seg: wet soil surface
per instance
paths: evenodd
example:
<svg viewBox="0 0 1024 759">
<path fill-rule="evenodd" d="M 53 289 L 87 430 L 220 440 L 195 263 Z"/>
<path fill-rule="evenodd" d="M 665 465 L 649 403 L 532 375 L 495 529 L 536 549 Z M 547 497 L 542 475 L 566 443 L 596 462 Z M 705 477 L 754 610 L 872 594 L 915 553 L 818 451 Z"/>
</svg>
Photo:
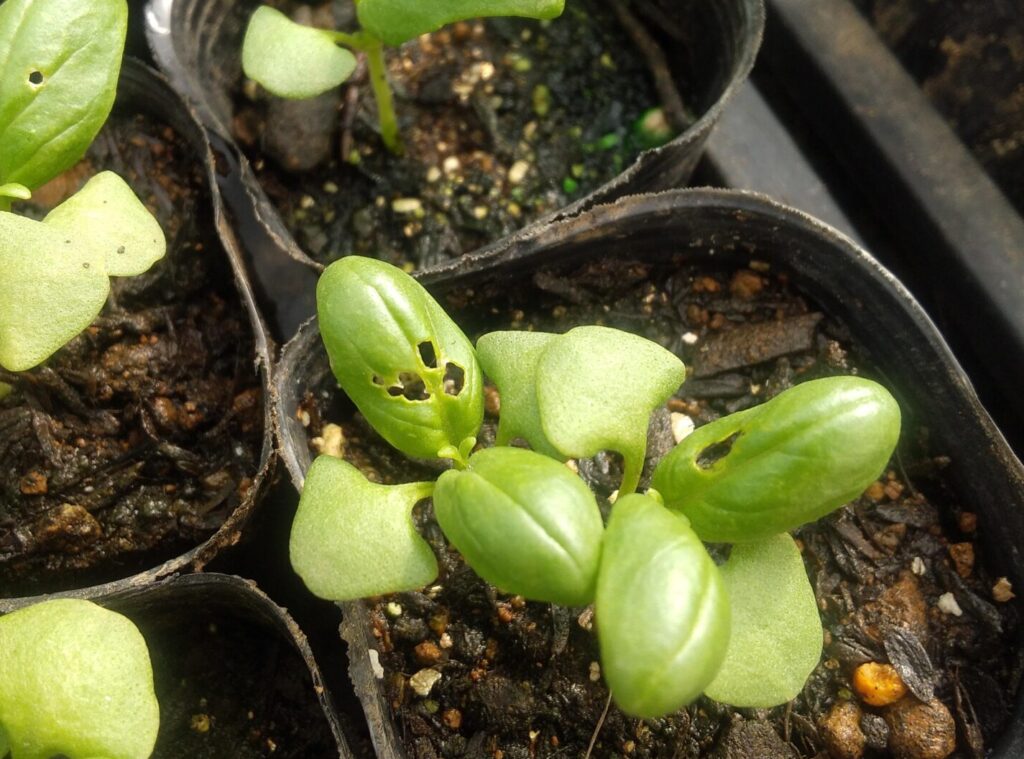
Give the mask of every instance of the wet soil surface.
<svg viewBox="0 0 1024 759">
<path fill-rule="evenodd" d="M 158 609 L 130 615 L 143 632 L 152 655 L 156 692 L 160 706 L 160 731 L 153 759 L 209 759 L 266 757 L 304 759 L 337 757 L 337 748 L 317 698 L 306 665 L 287 639 L 219 604 L 185 604 L 165 603 Z"/>
<path fill-rule="evenodd" d="M 27 595 L 86 585 L 129 575 L 189 550 L 209 537 L 244 498 L 259 464 L 262 441 L 262 395 L 254 366 L 253 337 L 224 255 L 215 237 L 198 163 L 190 148 L 168 128 L 144 118 L 115 114 L 80 165 L 37 192 L 36 200 L 47 207 L 57 204 L 99 170 L 110 169 L 122 175 L 159 219 L 168 241 L 168 255 L 141 277 L 113 280 L 109 302 L 93 325 L 41 367 L 24 373 L 0 376 L 16 390 L 0 402 L 0 595 Z M 28 208 L 25 212 L 41 216 L 44 208 Z"/>
<path fill-rule="evenodd" d="M 237 140 L 245 147 L 263 187 L 301 247 L 315 259 L 325 263 L 347 254 L 369 255 L 409 268 L 430 266 L 474 250 L 586 195 L 630 166 L 645 144 L 634 124 L 659 101 L 645 59 L 620 26 L 609 3 L 596 0 L 569 0 L 563 17 L 547 23 L 523 19 L 496 19 L 459 23 L 389 52 L 389 66 L 406 152 L 401 158 L 386 151 L 377 132 L 376 111 L 363 65 L 343 88 L 310 101 L 293 102 L 267 97 L 251 81 L 236 95 L 233 127 Z M 351 28 L 352 8 L 344 2 L 291 14 L 297 19 L 323 27 Z M 286 11 L 295 6 L 279 2 Z"/>
<path fill-rule="evenodd" d="M 855 0 L 924 91 L 1020 211 L 1024 213 L 1024 86 L 1024 14 L 1019 0 Z"/>
<path fill-rule="evenodd" d="M 1001 731 L 1018 686 L 1022 654 L 1014 642 L 1020 625 L 1010 586 L 985 572 L 972 504 L 959 501 L 943 484 L 944 452 L 920 450 L 918 430 L 905 430 L 901 455 L 865 494 L 833 515 L 796 532 L 826 629 L 824 654 L 803 692 L 790 704 L 772 709 L 732 709 L 705 699 L 664 719 L 636 721 L 608 705 L 590 608 L 565 609 L 502 594 L 479 579 L 445 541 L 427 504 L 417 508 L 419 527 L 438 555 L 441 575 L 432 587 L 379 600 L 369 607 L 385 673 L 383 684 L 409 757 L 491 757 L 503 759 L 584 755 L 596 731 L 592 756 L 754 758 L 896 756 L 913 759 L 982 755 Z M 545 271 L 536 272 L 530 292 L 490 288 L 449 297 L 445 305 L 471 337 L 499 328 L 563 331 L 578 323 L 598 323 L 635 331 L 677 352 L 690 368 L 689 379 L 653 420 L 645 479 L 658 458 L 673 446 L 671 414 L 685 415 L 697 426 L 766 400 L 799 381 L 830 375 L 873 372 L 840 325 L 819 313 L 792 288 L 785 274 L 756 261 L 740 270 L 657 269 L 627 262 L 589 265 L 569 277 Z M 343 433 L 342 454 L 374 479 L 388 483 L 421 480 L 437 474 L 394 453 L 328 384 L 309 394 L 299 416 L 308 423 L 315 453 L 328 422 L 340 423 Z M 866 661 L 892 665 L 911 692 L 892 706 L 870 707 L 853 688 L 853 670 Z M 605 512 L 622 473 L 613 455 L 577 462 Z M 499 402 L 491 392 L 482 440 L 492 440 Z M 441 675 L 423 696 L 424 670 L 436 670 Z"/>
</svg>

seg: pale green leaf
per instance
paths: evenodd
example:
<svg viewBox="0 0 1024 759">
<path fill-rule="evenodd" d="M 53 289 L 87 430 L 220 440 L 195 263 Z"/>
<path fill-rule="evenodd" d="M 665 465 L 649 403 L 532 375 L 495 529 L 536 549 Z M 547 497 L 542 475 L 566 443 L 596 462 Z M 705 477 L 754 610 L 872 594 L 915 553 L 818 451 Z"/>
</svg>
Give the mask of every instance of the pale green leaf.
<svg viewBox="0 0 1024 759">
<path fill-rule="evenodd" d="M 104 260 L 93 249 L 78 245 L 66 234 L 45 224 L 0 211 L 0 365 L 11 371 L 24 371 L 42 362 L 90 325 L 105 303 L 109 290 L 109 279 L 105 271 Z"/>
<path fill-rule="evenodd" d="M 306 478 L 290 537 L 290 556 L 292 565 L 311 592 L 322 598 L 339 601 L 420 588 L 434 580 L 438 572 L 436 560 L 429 546 L 416 531 L 410 515 L 415 504 L 431 495 L 433 483 L 417 483 L 389 486 L 370 483 L 358 469 L 343 460 L 321 455 L 313 463 Z"/>
<path fill-rule="evenodd" d="M 275 95 L 295 99 L 311 98 L 337 86 L 349 78 L 356 66 L 356 59 L 351 52 L 337 45 L 329 32 L 298 24 L 279 11 L 268 6 L 260 6 L 252 16 L 243 42 L 242 61 L 244 73 Z"/>
<path fill-rule="evenodd" d="M 390 444 L 408 455 L 422 458 L 457 457 L 468 439 L 476 437 L 483 419 L 483 377 L 471 343 L 426 290 L 408 274 L 382 261 L 350 255 L 330 265 L 321 276 L 317 288 L 317 305 L 321 331 L 333 371 L 339 383 L 370 423 Z"/>
<path fill-rule="evenodd" d="M 667 506 L 684 513 L 703 540 L 718 542 L 759 540 L 818 519 L 861 494 L 885 468 L 900 434 L 900 410 L 894 398 L 879 384 L 857 377 L 835 377 L 801 383 L 762 405 L 721 418 L 696 430 L 660 461 L 651 485 L 660 492 Z"/>
<path fill-rule="evenodd" d="M 550 343 L 541 356 L 537 371 L 537 396 L 543 430 L 548 440 L 566 457 L 585 458 L 604 450 L 616 451 L 624 456 L 625 470 L 621 492 L 625 494 L 635 490 L 643 467 L 651 412 L 666 401 L 679 388 L 685 377 L 685 367 L 675 355 L 655 343 L 633 334 L 598 326 L 586 326 L 573 329 Z"/>
<path fill-rule="evenodd" d="M 537 367 L 543 351 L 557 335 L 548 333 L 517 331 L 492 332 L 479 338 L 476 348 L 479 361 L 484 371 L 496 385 L 500 394 L 501 407 L 497 440 L 497 445 L 507 445 L 516 438 L 523 438 L 536 451 L 555 458 L 562 457 L 544 435 L 537 401 L 536 382 Z"/>
<path fill-rule="evenodd" d="M 154 263 L 166 254 L 166 240 L 159 224 L 121 177 L 112 172 L 103 172 L 91 178 L 81 190 L 49 213 L 44 220 L 46 224 L 72 237 L 75 245 L 87 249 L 105 261 L 106 273 L 111 276 L 135 276 L 148 270 Z"/>
<path fill-rule="evenodd" d="M 713 679 L 725 655 L 729 636 L 729 607 L 718 568 L 684 518 L 664 508 L 651 496 L 632 494 L 617 501 L 608 524 L 598 577 L 595 610 L 603 673 L 617 704 L 627 713 L 641 718 L 656 718 L 675 711 L 699 696 Z"/>
<path fill-rule="evenodd" d="M 0 183 L 18 183 L 34 189 L 78 162 L 104 123 L 114 103 L 126 32 L 128 11 L 126 0 L 6 0 L 0 7 Z"/>
<path fill-rule="evenodd" d="M 48 759 L 57 753 L 76 759 L 147 759 L 155 746 L 159 723 L 159 710 L 154 691 L 153 675 L 145 640 L 130 619 L 84 600 L 57 599 L 26 608 L 0 618 L 0 724 L 12 751 L 12 759 Z"/>
<path fill-rule="evenodd" d="M 705 692 L 712 699 L 738 707 L 770 707 L 784 703 L 796 697 L 819 660 L 823 642 L 823 634 L 816 601 L 799 552 L 792 537 L 787 534 L 780 534 L 758 542 L 734 545 L 729 559 L 721 569 L 732 613 L 732 630 L 727 654 L 719 673 Z"/>
<path fill-rule="evenodd" d="M 535 452 L 517 448 L 500 447 L 483 450 L 470 457 L 466 471 L 450 470 L 441 475 L 434 493 L 435 514 L 442 529 L 473 569 L 485 580 L 507 592 L 569 606 L 585 605 L 593 600 L 604 524 L 593 493 L 576 474 L 559 462 Z"/>
<path fill-rule="evenodd" d="M 479 17 L 518 16 L 539 19 L 551 19 L 560 15 L 564 8 L 564 0 L 429 0 L 359 0 L 357 11 L 361 25 L 389 45 L 398 45 L 422 34 L 434 31 L 449 23 L 461 20 Z"/>
<path fill-rule="evenodd" d="M 0 186 L 0 198 L 4 198 L 20 200 L 27 200 L 31 198 L 31 191 L 23 185 L 16 183 L 9 183 Z"/>
</svg>

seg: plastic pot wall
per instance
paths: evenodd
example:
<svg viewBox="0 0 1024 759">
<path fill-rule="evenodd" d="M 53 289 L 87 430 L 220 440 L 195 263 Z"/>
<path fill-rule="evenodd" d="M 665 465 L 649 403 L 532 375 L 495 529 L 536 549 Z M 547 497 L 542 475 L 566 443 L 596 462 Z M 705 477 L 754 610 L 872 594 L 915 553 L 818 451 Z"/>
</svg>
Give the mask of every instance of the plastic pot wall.
<svg viewBox="0 0 1024 759">
<path fill-rule="evenodd" d="M 273 347 L 258 310 L 234 232 L 226 221 L 216 182 L 213 158 L 204 131 L 189 109 L 161 75 L 133 59 L 126 59 L 121 73 L 115 111 L 144 114 L 174 130 L 192 150 L 195 164 L 200 167 L 210 206 L 211 239 L 219 238 L 219 249 L 209 251 L 209 255 L 224 256 L 229 266 L 240 305 L 244 308 L 255 346 L 249 369 L 260 378 L 263 428 L 258 469 L 247 474 L 253 482 L 238 505 L 215 532 L 200 544 L 173 558 L 154 562 L 154 566 L 132 575 L 95 586 L 66 591 L 55 595 L 87 597 L 145 586 L 162 577 L 190 569 L 200 570 L 224 547 L 237 542 L 243 527 L 262 498 L 276 458 L 273 441 L 274 422 L 272 416 L 270 372 Z M 39 601 L 41 597 L 0 598 L 0 612 Z"/>
<path fill-rule="evenodd" d="M 847 238 L 806 215 L 753 194 L 713 190 L 691 190 L 627 198 L 527 234 L 514 241 L 425 273 L 421 280 L 437 296 L 470 286 L 477 293 L 493 290 L 514 294 L 525 309 L 538 291 L 533 282 L 538 270 L 557 273 L 606 258 L 673 267 L 695 263 L 748 265 L 752 257 L 770 264 L 773 271 L 786 271 L 797 288 L 842 327 L 895 394 L 904 413 L 904 443 L 927 430 L 929 451 L 951 457 L 946 479 L 953 489 L 952 499 L 976 510 L 990 571 L 1009 577 L 1018 588 L 1024 581 L 1024 562 L 1017 547 L 1024 542 L 1024 469 L 993 424 L 939 333 L 914 299 L 895 278 Z M 314 319 L 284 349 L 276 376 L 283 459 L 298 489 L 311 459 L 308 437 L 297 413 L 306 391 L 323 392 L 335 387 Z M 343 634 L 349 644 L 350 670 L 381 757 L 405 757 L 380 681 L 374 678 L 367 650 L 374 646 L 363 603 L 344 604 Z M 1024 702 L 1019 701 L 993 758 L 1008 759 L 1024 754 Z"/>
<path fill-rule="evenodd" d="M 641 154 L 630 168 L 589 195 L 540 220 L 535 225 L 575 214 L 589 207 L 630 194 L 668 189 L 684 185 L 694 170 L 708 136 L 730 97 L 749 74 L 761 41 L 764 24 L 763 0 L 644 0 L 683 36 L 666 47 L 671 68 L 684 71 L 695 84 L 684 96 L 700 117 L 668 145 Z M 235 144 L 229 126 L 233 117 L 232 92 L 242 78 L 240 48 L 247 20 L 258 3 L 254 0 L 151 0 L 147 8 L 147 33 L 155 59 L 177 89 L 193 102 L 204 124 L 227 144 Z M 250 165 L 242 156 L 240 163 L 242 180 L 257 220 L 274 243 L 295 259 L 320 269 L 300 248 L 254 176 Z"/>
</svg>

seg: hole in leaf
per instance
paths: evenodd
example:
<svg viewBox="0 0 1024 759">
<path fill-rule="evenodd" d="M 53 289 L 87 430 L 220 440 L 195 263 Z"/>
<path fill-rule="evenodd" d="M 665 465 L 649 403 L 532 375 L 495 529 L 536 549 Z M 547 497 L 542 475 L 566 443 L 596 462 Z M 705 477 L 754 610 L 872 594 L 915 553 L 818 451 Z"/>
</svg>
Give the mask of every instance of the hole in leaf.
<svg viewBox="0 0 1024 759">
<path fill-rule="evenodd" d="M 710 469 L 719 461 L 726 457 L 731 451 L 736 439 L 740 436 L 741 432 L 735 432 L 727 438 L 721 441 L 712 444 L 704 448 L 698 455 L 696 459 L 697 465 L 703 469 Z"/>
<path fill-rule="evenodd" d="M 125 246 L 123 245 L 122 245 L 117 248 L 117 254 L 121 255 L 125 254 L 126 250 Z"/>
<path fill-rule="evenodd" d="M 461 392 L 463 388 L 465 379 L 465 371 L 456 364 L 450 362 L 446 364 L 446 369 L 444 377 L 444 390 L 447 395 L 458 396 Z"/>
<path fill-rule="evenodd" d="M 434 348 L 433 343 L 429 341 L 426 341 L 419 344 L 418 347 L 419 353 L 422 361 L 425 366 L 432 369 L 437 367 L 437 361 L 436 352 Z"/>
<path fill-rule="evenodd" d="M 385 384 L 384 380 L 378 375 L 374 374 L 372 378 L 373 384 L 380 386 L 384 386 Z"/>
<path fill-rule="evenodd" d="M 34 86 L 38 86 L 44 83 L 44 75 L 39 70 L 33 70 L 29 75 L 28 79 L 30 84 Z"/>
<path fill-rule="evenodd" d="M 417 374 L 413 372 L 402 372 L 399 376 L 399 383 L 388 388 L 387 392 L 393 397 L 403 397 L 407 400 L 412 401 L 424 401 L 430 399 L 430 394 L 426 389 L 425 385 L 421 377 Z"/>
</svg>

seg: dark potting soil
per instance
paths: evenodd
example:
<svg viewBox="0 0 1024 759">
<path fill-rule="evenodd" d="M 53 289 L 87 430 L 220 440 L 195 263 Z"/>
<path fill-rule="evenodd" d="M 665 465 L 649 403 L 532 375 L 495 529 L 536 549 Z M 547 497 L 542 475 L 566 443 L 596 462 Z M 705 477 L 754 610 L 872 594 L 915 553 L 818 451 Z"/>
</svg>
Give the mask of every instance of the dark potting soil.
<svg viewBox="0 0 1024 759">
<path fill-rule="evenodd" d="M 829 517 L 796 532 L 823 617 L 825 652 L 802 693 L 792 703 L 773 709 L 733 709 L 704 698 L 668 718 L 639 721 L 611 706 L 601 676 L 592 609 L 568 609 L 505 595 L 480 580 L 444 540 L 428 503 L 416 509 L 419 528 L 439 557 L 440 578 L 424 591 L 381 598 L 370 606 L 386 692 L 410 758 L 491 757 L 502 759 L 585 755 L 596 732 L 592 756 L 757 758 L 861 756 L 854 748 L 867 742 L 867 756 L 945 757 L 954 740 L 960 756 L 980 756 L 1001 732 L 1017 690 L 1021 669 L 1017 606 L 1008 603 L 1011 589 L 985 571 L 972 504 L 959 501 L 943 484 L 943 451 L 929 451 L 923 431 L 911 429 L 890 469 L 861 497 Z M 690 378 L 653 420 L 647 471 L 674 443 L 671 414 L 685 414 L 696 426 L 767 400 L 796 382 L 816 377 L 872 371 L 841 325 L 822 315 L 792 288 L 786 275 L 754 260 L 747 269 L 712 271 L 681 266 L 666 268 L 627 262 L 589 264 L 567 275 L 539 270 L 528 292 L 502 285 L 450 295 L 443 304 L 471 337 L 502 328 L 564 331 L 576 323 L 604 324 L 637 332 L 675 351 L 687 364 Z M 401 482 L 433 478 L 437 473 L 405 460 L 377 436 L 329 383 L 309 394 L 299 416 L 308 424 L 314 452 L 332 438 L 329 421 L 342 426 L 341 453 L 376 481 Z M 852 669 L 865 661 L 892 662 L 914 694 L 885 709 L 865 705 L 852 690 Z M 622 471 L 614 454 L 576 462 L 606 512 Z M 492 440 L 499 400 L 489 392 L 483 441 Z M 414 690 L 430 668 L 441 674 L 425 697 Z"/>
<path fill-rule="evenodd" d="M 362 65 L 349 85 L 311 101 L 297 102 L 268 97 L 251 82 L 235 95 L 234 135 L 247 151 L 261 183 L 301 247 L 316 260 L 326 263 L 348 254 L 370 255 L 409 269 L 427 267 L 474 250 L 586 195 L 628 168 L 644 147 L 634 126 L 643 113 L 659 104 L 645 59 L 618 22 L 609 3 L 598 0 L 568 0 L 564 16 L 550 22 L 506 18 L 459 23 L 389 52 L 389 68 L 406 150 L 402 158 L 389 153 L 378 138 L 375 106 Z M 325 26 L 351 26 L 351 8 L 332 17 L 330 3 L 295 18 Z"/>
<path fill-rule="evenodd" d="M 306 665 L 287 639 L 219 605 L 210 607 L 200 602 L 184 605 L 171 603 L 132 617 L 145 636 L 152 658 L 157 698 L 160 705 L 160 730 L 153 759 L 254 759 L 261 757 L 300 759 L 326 759 L 337 756 L 337 747 L 318 701 Z"/>
<path fill-rule="evenodd" d="M 0 596 L 36 594 L 124 577 L 187 551 L 210 536 L 243 499 L 259 466 L 263 422 L 262 395 L 254 365 L 253 338 L 226 260 L 213 231 L 212 215 L 194 152 L 168 128 L 146 118 L 115 114 L 80 164 L 39 191 L 35 200 L 47 207 L 56 205 L 98 171 L 109 168 L 124 177 L 159 220 L 168 240 L 168 255 L 143 276 L 113 280 L 109 302 L 92 326 L 42 366 L 28 372 L 0 376 L 17 390 L 0 403 Z M 27 211 L 41 216 L 43 207 Z"/>
<path fill-rule="evenodd" d="M 856 4 L 869 19 L 936 107 L 945 117 L 1018 209 L 1024 214 L 1024 88 L 1024 12 L 1019 0 L 856 0 Z"/>
</svg>

